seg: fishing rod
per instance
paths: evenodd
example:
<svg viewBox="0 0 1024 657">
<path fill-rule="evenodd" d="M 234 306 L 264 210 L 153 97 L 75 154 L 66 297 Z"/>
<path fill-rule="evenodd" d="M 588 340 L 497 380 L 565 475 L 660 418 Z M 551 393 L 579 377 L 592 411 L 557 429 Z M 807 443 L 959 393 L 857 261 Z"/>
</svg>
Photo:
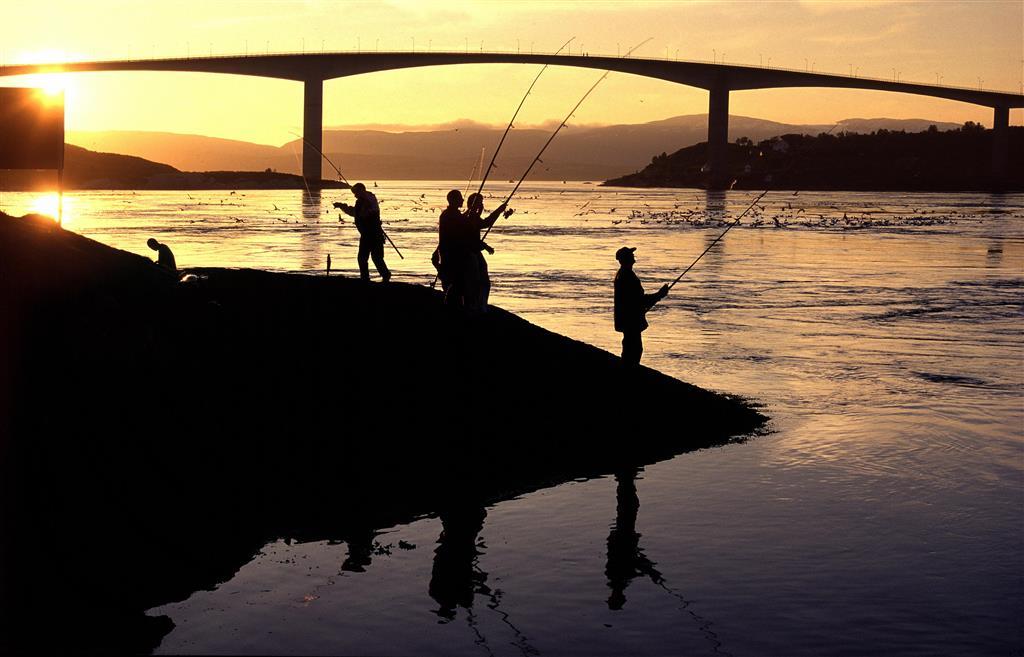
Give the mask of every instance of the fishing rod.
<svg viewBox="0 0 1024 657">
<path fill-rule="evenodd" d="M 718 241 L 722 239 L 731 228 L 737 225 L 740 221 L 768 192 L 768 190 L 765 190 L 729 225 L 679 276 L 667 287 L 670 291 L 692 267 L 693 268 L 701 259 Z"/>
<path fill-rule="evenodd" d="M 530 85 L 509 122 L 503 134 L 488 166 L 486 171 L 483 176 L 477 193 L 481 193 L 493 167 L 498 153 L 499 153 L 506 138 L 513 126 L 514 122 L 525 102 L 535 85 L 550 64 L 545 64 L 534 79 Z M 575 36 L 564 43 L 554 54 L 557 55 L 575 39 Z"/>
<path fill-rule="evenodd" d="M 565 118 L 552 133 L 540 151 L 530 164 L 520 179 L 504 201 L 503 204 L 507 204 L 511 199 L 524 181 L 532 169 L 540 159 L 543 154 L 562 128 L 566 127 L 568 121 L 587 98 L 596 88 L 612 71 L 610 69 L 605 71 L 599 79 L 594 83 L 566 116 Z M 650 37 L 628 51 L 622 58 L 628 57 L 633 52 L 654 38 Z M 487 230 L 481 239 L 486 239 L 494 223 Z"/>
<path fill-rule="evenodd" d="M 300 138 L 303 142 L 311 147 L 318 153 L 332 166 L 337 173 L 340 179 L 351 189 L 352 185 L 347 180 L 344 176 L 341 171 L 320 148 L 313 144 L 297 133 L 291 131 L 290 133 Z M 404 260 L 404 256 L 381 225 L 381 231 L 384 237 L 396 252 L 400 258 Z M 305 177 L 302 178 L 305 182 Z"/>
<path fill-rule="evenodd" d="M 548 68 L 549 64 L 545 64 L 531 83 L 509 122 L 492 156 L 492 158 L 486 170 L 483 174 L 481 180 L 477 193 L 482 194 L 483 189 L 491 171 L 495 166 L 496 158 L 501 149 L 506 138 L 513 126 L 514 122 L 517 117 L 527 98 L 544 71 Z M 554 54 L 557 55 L 575 39 L 575 36 L 564 43 Z M 430 286 L 433 289 L 436 285 L 439 276 L 436 274 Z M 482 148 L 480 162 L 482 167 L 483 150 Z M 468 196 L 469 183 L 467 183 L 466 195 Z M 470 182 L 471 182 L 473 175 L 471 171 Z"/>
</svg>

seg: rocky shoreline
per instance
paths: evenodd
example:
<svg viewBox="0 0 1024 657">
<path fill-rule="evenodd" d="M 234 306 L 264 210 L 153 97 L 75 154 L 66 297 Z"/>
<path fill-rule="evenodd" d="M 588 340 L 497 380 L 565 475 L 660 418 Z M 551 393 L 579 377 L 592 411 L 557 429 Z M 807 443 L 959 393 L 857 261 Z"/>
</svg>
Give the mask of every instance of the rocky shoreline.
<svg viewBox="0 0 1024 657">
<path fill-rule="evenodd" d="M 0 387 L 0 464 L 3 483 L 2 549 L 4 649 L 147 651 L 171 628 L 169 619 L 145 617 L 143 610 L 185 597 L 228 578 L 267 541 L 284 536 L 335 538 L 437 512 L 454 504 L 487 504 L 575 478 L 595 476 L 740 439 L 763 429 L 767 419 L 748 402 L 697 388 L 646 368 L 627 372 L 613 355 L 530 324 L 498 308 L 475 318 L 443 306 L 439 293 L 419 285 L 362 283 L 356 279 L 215 268 L 191 270 L 190 283 L 168 275 L 145 258 L 117 250 L 56 227 L 48 217 L 0 217 L 0 342 L 5 361 Z"/>
</svg>

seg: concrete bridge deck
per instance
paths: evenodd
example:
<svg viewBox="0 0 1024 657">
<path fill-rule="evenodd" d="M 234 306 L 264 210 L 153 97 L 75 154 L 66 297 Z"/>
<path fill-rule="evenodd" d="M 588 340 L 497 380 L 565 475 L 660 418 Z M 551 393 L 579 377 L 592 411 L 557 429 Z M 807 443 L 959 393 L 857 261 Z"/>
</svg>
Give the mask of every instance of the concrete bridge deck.
<svg viewBox="0 0 1024 657">
<path fill-rule="evenodd" d="M 164 71 L 233 74 L 294 80 L 304 83 L 304 121 L 303 174 L 307 179 L 319 180 L 321 169 L 323 84 L 326 80 L 381 71 L 420 67 L 468 64 L 535 64 L 607 70 L 653 78 L 705 89 L 709 91 L 708 164 L 712 182 L 725 185 L 729 97 L 730 91 L 796 87 L 843 88 L 915 94 L 985 106 L 993 108 L 993 173 L 997 180 L 1006 173 L 1009 109 L 1024 107 L 1024 94 L 784 69 L 717 63 L 584 55 L 488 52 L 345 52 L 341 53 L 301 53 L 29 64 L 0 67 L 0 77 L 31 74 L 115 71 Z"/>
</svg>

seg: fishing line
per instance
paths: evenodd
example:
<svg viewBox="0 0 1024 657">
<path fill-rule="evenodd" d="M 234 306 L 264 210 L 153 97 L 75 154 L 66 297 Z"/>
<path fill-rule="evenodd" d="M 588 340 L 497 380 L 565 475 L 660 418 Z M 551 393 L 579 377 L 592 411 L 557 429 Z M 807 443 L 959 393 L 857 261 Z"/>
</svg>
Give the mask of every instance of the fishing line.
<svg viewBox="0 0 1024 657">
<path fill-rule="evenodd" d="M 301 173 L 301 162 L 297 153 L 294 143 L 292 143 L 291 148 L 292 152 L 297 164 L 299 170 Z M 311 199 L 312 195 L 305 177 L 300 175 L 307 192 L 307 194 Z"/>
<path fill-rule="evenodd" d="M 537 155 L 530 164 L 520 179 L 504 201 L 503 204 L 507 204 L 511 199 L 524 181 L 532 169 L 540 159 L 543 154 L 562 128 L 566 127 L 568 121 L 582 104 L 603 80 L 607 78 L 613 70 L 610 69 L 605 71 L 580 99 L 564 119 L 553 132 Z M 621 58 L 627 57 L 633 52 L 654 38 L 650 37 L 631 49 Z M 481 239 L 486 239 L 494 223 L 487 230 Z"/>
<path fill-rule="evenodd" d="M 468 197 L 470 187 L 474 178 L 478 171 L 482 171 L 483 165 L 483 160 L 485 152 L 485 148 L 481 146 L 481 151 L 479 161 L 474 163 L 473 167 L 471 170 L 470 176 L 465 189 L 464 196 Z"/>
<path fill-rule="evenodd" d="M 509 122 L 503 134 L 488 166 L 482 177 L 480 185 L 478 189 L 478 193 L 482 193 L 485 184 L 494 165 L 497 156 L 501 149 L 504 142 L 528 96 L 543 73 L 548 68 L 549 64 L 545 64 L 531 83 Z M 564 43 L 554 54 L 557 55 L 573 41 L 576 37 L 574 36 Z"/>
<path fill-rule="evenodd" d="M 342 182 L 343 182 L 351 188 L 352 186 L 343 175 L 341 171 L 330 159 L 323 151 L 297 133 L 290 131 L 290 133 L 298 137 L 305 143 L 314 149 L 325 160 L 334 168 Z M 385 230 L 383 228 L 383 221 L 380 230 L 387 241 L 397 253 L 400 258 L 404 260 L 404 256 Z M 305 183 L 304 175 L 303 179 Z M 294 145 L 293 152 L 294 154 Z M 307 190 L 308 192 L 308 183 Z"/>
<path fill-rule="evenodd" d="M 293 135 L 299 138 L 306 144 L 312 148 L 326 160 L 338 174 L 340 180 L 351 187 L 351 185 L 344 176 L 341 171 L 320 148 L 308 141 L 301 135 L 293 131 L 288 131 Z"/>
</svg>

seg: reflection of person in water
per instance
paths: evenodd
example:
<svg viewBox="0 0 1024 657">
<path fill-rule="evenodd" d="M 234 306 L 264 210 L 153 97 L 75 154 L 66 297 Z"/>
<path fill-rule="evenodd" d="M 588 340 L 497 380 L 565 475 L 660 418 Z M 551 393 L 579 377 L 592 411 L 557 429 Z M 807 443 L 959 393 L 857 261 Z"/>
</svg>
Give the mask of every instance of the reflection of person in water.
<svg viewBox="0 0 1024 657">
<path fill-rule="evenodd" d="M 483 526 L 486 512 L 482 505 L 467 504 L 450 508 L 440 513 L 443 528 L 436 548 L 428 593 L 440 606 L 435 612 L 446 622 L 454 619 L 456 607 L 471 608 L 475 593 L 489 593 L 485 573 L 476 567 L 478 558 L 482 553 L 477 542 L 478 535 Z"/>
<path fill-rule="evenodd" d="M 341 567 L 342 571 L 357 572 L 364 572 L 371 563 L 374 550 L 374 541 L 376 534 L 373 529 L 366 527 L 354 530 L 346 537 L 348 552 L 346 558 Z"/>
<path fill-rule="evenodd" d="M 620 610 L 626 602 L 625 591 L 632 580 L 639 576 L 650 577 L 655 584 L 660 584 L 665 580 L 651 560 L 646 557 L 639 545 L 640 534 L 636 530 L 636 520 L 639 507 L 639 500 L 636 489 L 635 480 L 640 472 L 640 468 L 633 468 L 616 473 L 616 518 L 607 540 L 607 560 L 605 572 L 611 593 L 607 602 L 609 609 Z"/>
</svg>

